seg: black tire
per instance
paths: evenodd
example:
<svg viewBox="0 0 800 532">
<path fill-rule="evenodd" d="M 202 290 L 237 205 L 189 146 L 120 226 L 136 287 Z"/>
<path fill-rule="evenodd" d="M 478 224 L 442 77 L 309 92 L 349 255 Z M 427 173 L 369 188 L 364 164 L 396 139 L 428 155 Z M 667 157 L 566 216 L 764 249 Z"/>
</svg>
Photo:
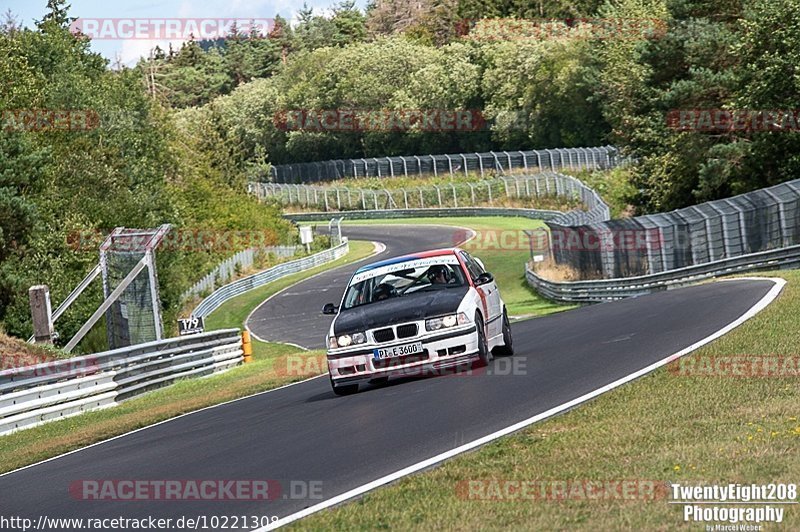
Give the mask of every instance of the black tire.
<svg viewBox="0 0 800 532">
<path fill-rule="evenodd" d="M 503 330 L 502 328 L 504 345 L 495 347 L 493 352 L 497 356 L 511 356 L 514 354 L 512 333 L 511 332 L 510 324 L 505 308 L 503 314 Z"/>
<path fill-rule="evenodd" d="M 476 362 L 476 367 L 486 367 L 492 359 L 492 354 L 488 347 L 488 345 L 485 334 L 484 323 L 480 315 L 476 313 L 475 320 L 478 338 L 478 359 Z"/>
<path fill-rule="evenodd" d="M 342 385 L 336 386 L 333 381 L 332 376 L 330 379 L 332 391 L 338 396 L 342 396 L 349 395 L 356 393 L 358 390 L 359 385 L 357 384 Z"/>
</svg>

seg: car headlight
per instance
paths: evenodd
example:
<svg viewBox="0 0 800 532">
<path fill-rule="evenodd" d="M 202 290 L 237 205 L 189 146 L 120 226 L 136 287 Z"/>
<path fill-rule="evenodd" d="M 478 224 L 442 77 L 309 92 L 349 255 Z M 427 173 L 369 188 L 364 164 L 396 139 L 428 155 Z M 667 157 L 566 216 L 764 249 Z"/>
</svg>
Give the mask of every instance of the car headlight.
<svg viewBox="0 0 800 532">
<path fill-rule="evenodd" d="M 351 334 L 346 334 L 335 337 L 329 337 L 329 344 L 330 348 L 347 347 L 351 345 L 356 345 L 366 343 L 366 335 L 362 332 L 358 332 Z"/>
<path fill-rule="evenodd" d="M 426 320 L 425 325 L 427 331 L 435 331 L 440 329 L 453 327 L 457 325 L 463 325 L 469 323 L 469 320 L 465 313 L 457 313 L 459 314 L 454 314 Z"/>
</svg>

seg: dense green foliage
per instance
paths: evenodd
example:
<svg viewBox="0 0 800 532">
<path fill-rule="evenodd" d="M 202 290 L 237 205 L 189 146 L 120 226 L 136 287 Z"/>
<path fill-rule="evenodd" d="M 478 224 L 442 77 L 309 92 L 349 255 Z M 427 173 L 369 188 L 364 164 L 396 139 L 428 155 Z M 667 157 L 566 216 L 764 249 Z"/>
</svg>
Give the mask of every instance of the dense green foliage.
<svg viewBox="0 0 800 532">
<path fill-rule="evenodd" d="M 268 36 L 233 29 L 227 39 L 185 42 L 179 49 L 155 50 L 134 68 L 111 69 L 83 37 L 68 34 L 69 16 L 62 0 L 49 0 L 46 17 L 35 28 L 22 30 L 9 23 L 0 32 L 0 107 L 4 109 L 93 109 L 100 117 L 99 125 L 89 131 L 18 131 L 4 126 L 0 139 L 0 318 L 11 333 L 28 333 L 26 288 L 39 281 L 50 285 L 58 302 L 96 258 L 69 248 L 66 237 L 73 231 L 171 223 L 181 227 L 268 229 L 278 238 L 287 231 L 274 210 L 260 209 L 242 196 L 246 179 L 265 177 L 270 165 L 336 158 L 617 144 L 638 163 L 616 177 L 623 196 L 614 199 L 620 213 L 663 211 L 795 178 L 800 170 L 800 136 L 796 128 L 767 131 L 746 129 L 680 130 L 668 119 L 684 109 L 797 110 L 800 102 L 797 68 L 800 45 L 800 0 L 540 0 L 533 2 L 498 0 L 374 0 L 362 13 L 351 0 L 337 2 L 325 15 L 303 6 L 292 25 L 278 16 Z M 362 128 L 349 132 L 286 127 L 285 117 L 296 111 L 346 110 L 403 113 L 416 110 L 469 111 L 486 120 L 476 131 Z M 215 259 L 212 253 L 162 255 L 163 306 L 174 310 L 180 290 Z M 65 316 L 63 330 L 73 330 L 77 317 Z"/>
<path fill-rule="evenodd" d="M 163 108 L 146 93 L 140 69 L 108 70 L 106 60 L 89 50 L 89 42 L 71 36 L 62 2 L 53 0 L 48 14 L 35 29 L 6 28 L 0 35 L 0 108 L 3 113 L 3 127 L 0 131 L 0 323 L 11 334 L 26 337 L 31 332 L 28 287 L 35 284 L 49 284 L 54 305 L 60 303 L 98 260 L 97 241 L 84 236 L 105 233 L 117 226 L 152 227 L 171 222 L 177 231 L 188 229 L 217 230 L 239 229 L 264 231 L 267 243 L 292 238 L 288 226 L 280 220 L 277 209 L 260 206 L 246 196 L 242 172 L 219 155 L 216 160 L 198 146 L 198 141 L 174 122 L 170 111 Z M 180 304 L 179 295 L 232 250 L 174 246 L 158 254 L 162 303 L 169 328 Z M 91 110 L 99 119 L 90 129 L 30 128 L 13 119 L 17 111 L 32 109 L 63 110 Z M 84 296 L 56 324 L 62 340 L 67 341 L 100 302 L 99 282 Z"/>
<path fill-rule="evenodd" d="M 210 103 L 184 113 L 208 126 L 207 136 L 222 140 L 233 157 L 259 172 L 266 162 L 277 164 L 336 158 L 446 152 L 580 146 L 613 143 L 640 162 L 631 175 L 632 194 L 627 199 L 637 213 L 665 210 L 741 192 L 793 178 L 800 163 L 800 136 L 794 131 L 757 131 L 742 129 L 707 131 L 679 130 L 667 120 L 682 110 L 795 110 L 799 99 L 796 74 L 800 4 L 797 0 L 724 0 L 642 0 L 509 2 L 458 0 L 388 0 L 371 3 L 363 16 L 349 4 L 340 4 L 325 18 L 304 7 L 295 28 L 281 32 L 273 53 L 250 83 L 228 82 L 215 93 L 201 83 L 169 101 L 179 108 L 187 101 Z M 324 131 L 279 128 L 281 114 L 295 110 L 378 109 L 399 113 L 411 109 L 473 110 L 488 121 L 480 131 Z M 178 59 L 191 49 L 191 42 L 167 65 L 179 72 Z M 255 39 L 246 45 L 254 51 L 266 45 Z M 221 52 L 213 48 L 205 54 L 210 62 Z M 514 23 L 527 17 L 526 26 Z"/>
<path fill-rule="evenodd" d="M 667 120 L 682 110 L 797 110 L 797 59 L 800 4 L 797 0 L 735 0 L 720 2 L 701 0 L 628 0 L 568 2 L 473 2 L 469 0 L 389 0 L 372 2 L 363 16 L 349 4 L 338 4 L 330 17 L 321 17 L 304 8 L 294 29 L 282 31 L 271 58 L 253 82 L 241 84 L 229 79 L 224 89 L 210 94 L 203 83 L 169 102 L 176 107 L 184 106 L 181 99 L 209 104 L 184 112 L 205 137 L 223 145 L 230 159 L 260 175 L 266 162 L 277 164 L 347 157 L 616 144 L 641 163 L 632 172 L 629 202 L 637 213 L 667 210 L 746 191 L 795 177 L 800 157 L 799 132 L 737 129 L 709 131 L 679 130 Z M 398 113 L 411 109 L 473 110 L 487 120 L 481 131 L 326 131 L 280 128 L 281 114 L 295 110 L 378 109 Z M 539 32 L 527 33 L 512 21 L 525 18 Z M 251 47 L 254 55 L 264 42 L 233 40 L 234 44 Z M 210 62 L 221 51 L 212 49 L 205 54 Z M 637 31 L 625 25 L 631 20 L 639 24 Z"/>
</svg>

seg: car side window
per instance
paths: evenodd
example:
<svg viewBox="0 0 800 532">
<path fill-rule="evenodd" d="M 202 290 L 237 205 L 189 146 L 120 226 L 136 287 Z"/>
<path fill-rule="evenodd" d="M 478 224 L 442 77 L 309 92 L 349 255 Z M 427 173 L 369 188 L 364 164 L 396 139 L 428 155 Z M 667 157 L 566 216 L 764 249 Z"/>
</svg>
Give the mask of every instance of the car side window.
<svg viewBox="0 0 800 532">
<path fill-rule="evenodd" d="M 467 252 L 461 252 L 462 257 L 473 280 L 477 279 L 482 272 L 483 274 L 483 269 L 477 264 Z"/>
</svg>

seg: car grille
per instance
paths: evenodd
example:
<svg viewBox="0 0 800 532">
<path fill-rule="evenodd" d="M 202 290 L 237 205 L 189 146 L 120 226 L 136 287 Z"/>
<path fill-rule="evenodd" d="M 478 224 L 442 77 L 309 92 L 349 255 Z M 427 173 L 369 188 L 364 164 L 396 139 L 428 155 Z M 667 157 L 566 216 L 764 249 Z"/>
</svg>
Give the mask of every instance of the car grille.
<svg viewBox="0 0 800 532">
<path fill-rule="evenodd" d="M 386 328 L 382 329 L 374 330 L 373 334 L 375 341 L 379 343 L 391 341 L 395 338 L 393 330 L 390 328 Z"/>
<path fill-rule="evenodd" d="M 417 335 L 418 329 L 418 325 L 413 323 L 411 324 L 402 325 L 397 327 L 397 338 L 407 338 L 412 337 Z"/>
</svg>

